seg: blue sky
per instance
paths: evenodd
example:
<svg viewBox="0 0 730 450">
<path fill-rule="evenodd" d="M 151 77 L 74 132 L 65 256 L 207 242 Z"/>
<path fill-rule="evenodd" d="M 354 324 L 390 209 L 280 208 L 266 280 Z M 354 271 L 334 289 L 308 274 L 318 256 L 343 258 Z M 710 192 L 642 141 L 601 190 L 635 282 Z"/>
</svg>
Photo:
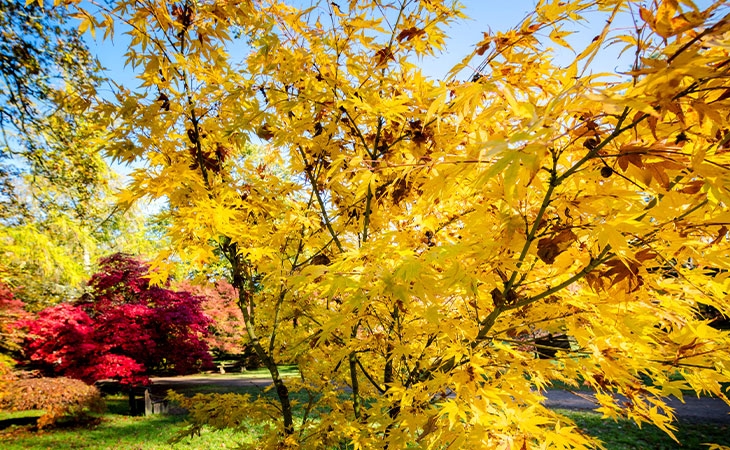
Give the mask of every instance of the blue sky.
<svg viewBox="0 0 730 450">
<path fill-rule="evenodd" d="M 489 30 L 496 31 L 505 31 L 519 23 L 533 9 L 538 0 L 461 0 L 470 19 L 451 27 L 447 53 L 439 57 L 435 67 L 423 67 L 431 76 L 440 77 L 444 75 L 467 54 L 473 50 L 475 44 L 482 39 L 482 33 Z M 605 23 L 606 14 L 586 14 L 586 21 L 566 26 L 565 30 L 576 32 L 566 38 L 573 46 L 575 50 L 580 51 L 598 34 Z M 626 55 L 619 59 L 619 47 L 615 46 L 602 51 L 602 57 L 595 61 L 592 67 L 594 72 L 611 72 L 628 70 L 633 60 L 632 55 Z M 572 52 L 551 43 L 545 35 L 546 45 L 556 48 L 556 63 L 566 65 L 572 61 Z M 633 29 L 634 25 L 630 14 L 625 13 L 618 15 L 613 24 L 614 27 Z M 713 0 L 693 0 L 699 9 L 705 9 L 713 4 Z M 480 61 L 474 60 L 471 64 L 478 65 Z"/>
<path fill-rule="evenodd" d="M 535 0 L 509 0 L 509 7 L 504 7 L 504 0 L 462 0 L 470 19 L 455 24 L 449 32 L 450 36 L 446 53 L 439 56 L 437 61 L 424 61 L 424 68 L 428 74 L 437 77 L 445 75 L 452 66 L 459 62 L 462 58 L 473 50 L 475 44 L 482 39 L 482 33 L 490 29 L 494 31 L 501 30 L 506 30 L 517 24 L 534 6 Z M 124 68 L 124 56 L 127 39 L 123 36 L 116 36 L 113 43 L 108 41 L 104 42 L 98 36 L 95 41 L 87 34 L 87 38 L 92 50 L 107 70 L 106 75 L 111 79 L 119 80 L 132 85 L 133 71 L 129 68 Z M 124 28 L 117 26 L 117 33 Z"/>
<path fill-rule="evenodd" d="M 436 67 L 423 67 L 427 72 L 436 77 L 442 77 L 455 65 L 461 61 L 463 57 L 473 51 L 475 45 L 483 39 L 483 32 L 490 31 L 506 31 L 520 22 L 534 7 L 536 0 L 461 0 L 469 19 L 456 23 L 449 31 L 450 38 L 447 43 L 447 50 L 443 55 L 439 56 Z"/>
<path fill-rule="evenodd" d="M 447 51 L 434 60 L 423 61 L 423 67 L 427 74 L 439 78 L 444 76 L 452 67 L 473 50 L 475 44 L 482 39 L 482 33 L 489 30 L 496 31 L 504 31 L 519 23 L 534 7 L 537 0 L 461 0 L 470 19 L 459 22 L 450 28 Z M 126 39 L 122 36 L 116 36 L 114 45 L 110 42 L 89 39 L 89 44 L 107 70 L 107 77 L 129 83 L 133 76 L 131 69 L 124 68 L 123 57 Z M 574 26 L 571 30 L 577 32 L 567 39 L 572 43 L 576 43 L 577 50 L 586 44 L 596 35 L 606 16 L 602 16 L 594 20 L 590 20 Z M 626 62 L 616 60 L 617 53 L 609 51 L 604 61 L 598 61 L 596 68 L 602 71 L 624 70 Z M 618 18 L 616 24 L 629 27 L 633 24 L 628 14 Z M 569 62 L 570 52 L 566 50 L 558 55 L 558 62 Z M 705 8 L 711 4 L 713 0 L 694 0 L 698 7 Z M 313 0 L 294 0 L 308 3 Z M 478 65 L 478 60 L 472 62 Z"/>
</svg>

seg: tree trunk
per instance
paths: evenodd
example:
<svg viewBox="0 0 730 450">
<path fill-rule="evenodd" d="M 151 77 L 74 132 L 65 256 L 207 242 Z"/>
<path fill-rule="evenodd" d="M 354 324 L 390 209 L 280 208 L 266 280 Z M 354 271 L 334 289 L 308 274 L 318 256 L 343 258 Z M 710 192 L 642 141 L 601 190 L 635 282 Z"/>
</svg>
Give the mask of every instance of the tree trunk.
<svg viewBox="0 0 730 450">
<path fill-rule="evenodd" d="M 131 416 L 136 416 L 140 415 L 138 410 L 137 405 L 134 389 L 135 388 L 129 388 L 128 391 L 128 397 L 130 413 Z"/>
<path fill-rule="evenodd" d="M 294 430 L 293 412 L 288 389 L 281 377 L 273 355 L 264 348 L 257 333 L 253 314 L 254 304 L 251 279 L 251 274 L 245 270 L 250 269 L 237 253 L 236 245 L 230 245 L 228 249 L 228 258 L 232 265 L 233 279 L 233 286 L 238 290 L 239 296 L 238 304 L 243 316 L 249 340 L 259 358 L 263 363 L 271 375 L 280 403 L 285 436 L 293 434 Z"/>
</svg>

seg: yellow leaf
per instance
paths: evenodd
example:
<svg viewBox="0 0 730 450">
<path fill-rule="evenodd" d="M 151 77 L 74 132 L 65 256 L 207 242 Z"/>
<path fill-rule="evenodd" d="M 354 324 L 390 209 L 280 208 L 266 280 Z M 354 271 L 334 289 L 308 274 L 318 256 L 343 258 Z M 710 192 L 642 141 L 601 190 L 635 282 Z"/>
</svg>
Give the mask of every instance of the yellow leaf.
<svg viewBox="0 0 730 450">
<path fill-rule="evenodd" d="M 656 33 L 665 38 L 671 37 L 675 32 L 672 20 L 678 8 L 677 0 L 662 0 L 657 10 L 656 21 L 654 25 Z"/>
<path fill-rule="evenodd" d="M 626 247 L 626 239 L 613 225 L 601 225 L 596 228 L 597 237 L 599 244 L 603 247 L 610 245 L 613 251 L 622 252 Z"/>
<path fill-rule="evenodd" d="M 563 38 L 573 33 L 572 32 L 562 31 L 557 27 L 550 33 L 549 37 L 552 41 L 559 45 L 567 48 L 573 50 L 569 43 Z"/>
</svg>

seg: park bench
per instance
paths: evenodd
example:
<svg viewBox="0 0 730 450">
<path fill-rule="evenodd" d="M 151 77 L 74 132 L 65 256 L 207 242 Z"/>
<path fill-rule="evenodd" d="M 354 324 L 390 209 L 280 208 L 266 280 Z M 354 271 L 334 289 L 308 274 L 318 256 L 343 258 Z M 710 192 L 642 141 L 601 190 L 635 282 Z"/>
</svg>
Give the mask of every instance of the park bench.
<svg viewBox="0 0 730 450">
<path fill-rule="evenodd" d="M 152 395 L 149 388 L 145 388 L 144 394 L 145 416 L 148 416 L 158 414 L 164 414 L 168 413 L 169 406 L 169 402 L 165 398 L 161 396 Z"/>
<path fill-rule="evenodd" d="M 216 364 L 220 374 L 231 373 L 236 372 L 236 373 L 240 372 L 244 372 L 246 369 L 241 361 L 221 361 Z"/>
<path fill-rule="evenodd" d="M 138 416 L 143 414 L 147 416 L 159 414 L 164 414 L 168 413 L 169 407 L 169 403 L 164 396 L 154 395 L 151 392 L 149 388 L 144 388 L 143 394 L 133 389 L 127 393 L 129 393 L 130 414 L 133 416 Z"/>
</svg>

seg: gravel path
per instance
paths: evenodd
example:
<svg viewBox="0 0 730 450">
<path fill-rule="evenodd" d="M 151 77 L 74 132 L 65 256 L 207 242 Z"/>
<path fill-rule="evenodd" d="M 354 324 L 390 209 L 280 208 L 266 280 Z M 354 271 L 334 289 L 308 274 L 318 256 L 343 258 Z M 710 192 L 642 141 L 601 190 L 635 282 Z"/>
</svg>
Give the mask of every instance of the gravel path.
<svg viewBox="0 0 730 450">
<path fill-rule="evenodd" d="M 153 378 L 152 393 L 162 396 L 169 389 L 177 390 L 202 386 L 209 386 L 215 389 L 223 390 L 230 388 L 251 386 L 266 387 L 272 382 L 269 378 L 248 378 L 233 374 L 232 375 L 195 375 L 176 377 Z M 696 397 L 685 396 L 684 403 L 674 398 L 668 399 L 667 404 L 675 410 L 675 415 L 681 420 L 696 422 L 709 422 L 730 424 L 730 407 L 721 400 L 716 398 Z M 591 410 L 597 407 L 594 397 L 589 392 L 572 392 L 560 390 L 551 390 L 546 392 L 546 400 L 545 405 L 551 408 L 559 408 L 573 410 Z"/>
</svg>

